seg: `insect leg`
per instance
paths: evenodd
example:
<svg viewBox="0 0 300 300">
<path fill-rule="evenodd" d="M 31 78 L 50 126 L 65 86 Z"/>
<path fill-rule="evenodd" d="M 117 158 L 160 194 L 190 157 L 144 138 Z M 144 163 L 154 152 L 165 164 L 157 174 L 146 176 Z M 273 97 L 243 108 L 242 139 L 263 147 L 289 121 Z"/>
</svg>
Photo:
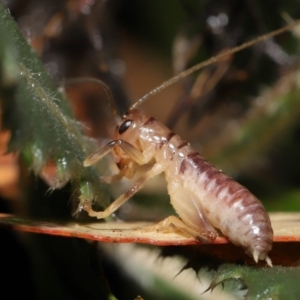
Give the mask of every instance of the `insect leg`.
<svg viewBox="0 0 300 300">
<path fill-rule="evenodd" d="M 90 155 L 84 160 L 83 165 L 86 167 L 93 165 L 111 151 L 112 151 L 114 147 L 118 146 L 121 147 L 124 152 L 134 161 L 140 164 L 144 164 L 144 157 L 142 152 L 129 143 L 123 140 L 113 140 L 113 141 L 109 143 L 95 152 Z"/>
<path fill-rule="evenodd" d="M 170 216 L 165 219 L 157 224 L 141 228 L 141 230 L 146 232 L 153 231 L 164 231 L 169 229 L 173 227 L 174 228 L 184 235 L 190 237 L 192 237 L 199 240 L 203 242 L 210 242 L 214 241 L 217 235 L 216 233 L 211 231 L 207 232 L 200 233 L 189 226 L 182 220 L 175 216 Z"/>
<path fill-rule="evenodd" d="M 217 232 L 207 219 L 205 215 L 200 206 L 199 201 L 196 195 L 188 190 L 182 187 L 178 187 L 170 192 L 171 202 L 176 211 L 181 219 L 177 217 L 173 216 L 168 217 L 162 221 L 155 225 L 146 227 L 144 230 L 149 231 L 158 230 L 162 230 L 167 227 L 173 226 L 184 234 L 206 242 L 212 242 L 217 236 Z"/>
<path fill-rule="evenodd" d="M 186 229 L 187 233 L 192 229 L 194 233 L 193 236 L 196 238 L 204 238 L 209 240 L 213 240 L 217 237 L 217 232 L 206 217 L 203 209 L 199 200 L 198 196 L 191 191 L 183 187 L 179 187 L 173 188 L 169 184 L 169 191 L 171 199 L 171 203 L 178 214 L 187 227 Z"/>
<path fill-rule="evenodd" d="M 163 170 L 162 166 L 159 164 L 155 164 L 152 168 L 138 179 L 131 188 L 131 189 L 126 192 L 120 196 L 108 207 L 103 211 L 101 212 L 94 211 L 91 206 L 91 203 L 87 201 L 84 203 L 82 208 L 88 212 L 89 216 L 93 217 L 97 217 L 99 219 L 106 218 L 112 214 L 130 198 L 137 192 L 141 189 L 142 189 L 146 181 L 151 178 L 161 173 Z"/>
<path fill-rule="evenodd" d="M 113 175 L 103 176 L 100 178 L 101 182 L 108 184 L 112 183 L 113 182 L 121 180 L 124 176 L 124 173 L 120 171 L 119 173 Z"/>
</svg>

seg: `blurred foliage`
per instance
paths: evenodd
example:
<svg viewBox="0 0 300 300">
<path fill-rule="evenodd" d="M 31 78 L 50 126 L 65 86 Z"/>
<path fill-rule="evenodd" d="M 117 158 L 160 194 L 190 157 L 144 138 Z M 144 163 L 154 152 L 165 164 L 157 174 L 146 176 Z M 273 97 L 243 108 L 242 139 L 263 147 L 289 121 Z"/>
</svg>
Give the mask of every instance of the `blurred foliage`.
<svg viewBox="0 0 300 300">
<path fill-rule="evenodd" d="M 245 299 L 251 300 L 252 299 L 285 299 L 296 300 L 299 296 L 299 287 L 297 283 L 300 274 L 300 270 L 297 268 L 286 268 L 282 267 L 264 268 L 257 269 L 243 266 L 243 267 L 224 264 L 220 267 L 218 271 L 214 276 L 211 284 L 208 290 L 213 289 L 219 284 L 223 284 L 227 281 L 236 281 L 236 285 L 241 289 L 246 290 Z"/>
<path fill-rule="evenodd" d="M 300 191 L 297 189 L 289 189 L 285 190 L 274 190 L 273 193 L 269 193 L 268 197 L 265 200 L 265 206 L 268 211 L 279 211 L 284 212 L 299 211 L 299 203 Z"/>
<path fill-rule="evenodd" d="M 99 175 L 92 169 L 83 168 L 82 162 L 87 155 L 87 150 L 93 149 L 93 144 L 82 135 L 79 124 L 71 116 L 71 112 L 68 103 L 53 84 L 51 78 L 31 47 L 27 43 L 18 30 L 14 22 L 3 6 L 1 6 L 0 33 L 2 44 L 2 55 L 3 66 L 1 74 L 2 82 L 2 95 L 3 129 L 11 130 L 11 137 L 8 147 L 8 151 L 18 151 L 23 150 L 23 155 L 29 167 L 37 174 L 52 159 L 57 167 L 57 175 L 53 183 L 54 188 L 70 180 L 74 183 L 74 188 L 81 192 L 80 196 L 84 200 L 89 198 L 90 202 L 94 199 L 105 199 L 105 194 L 99 182 Z M 86 193 L 87 187 L 88 184 L 90 190 Z"/>
<path fill-rule="evenodd" d="M 117 51 L 126 51 L 119 47 L 122 41 L 133 39 L 134 43 L 150 45 L 170 62 L 171 48 L 184 41 L 188 47 L 183 56 L 173 56 L 173 65 L 188 66 L 259 35 L 280 27 L 285 24 L 280 15 L 283 10 L 295 18 L 300 17 L 296 0 L 282 2 L 276 1 L 169 1 L 159 2 L 134 0 L 128 1 L 61 1 L 55 4 L 51 1 L 26 0 L 22 1 L 2 1 L 10 10 L 21 30 L 44 62 L 43 66 L 10 19 L 8 11 L 1 6 L 0 33 L 0 75 L 3 127 L 11 130 L 10 150 L 18 151 L 23 147 L 22 157 L 36 174 L 42 171 L 43 178 L 51 178 L 52 187 L 64 185 L 70 178 L 75 190 L 84 194 L 83 199 L 94 198 L 95 194 L 105 195 L 95 170 L 83 168 L 81 162 L 96 144 L 81 135 L 84 130 L 101 141 L 109 135 L 111 118 L 101 102 L 107 101 L 100 89 L 93 86 L 70 87 L 70 96 L 76 116 L 88 126 L 89 131 L 72 118 L 71 108 L 59 92 L 45 68 L 58 83 L 65 78 L 84 76 L 96 77 L 104 81 L 111 89 L 120 112 L 124 112 L 130 103 L 122 86 L 125 67 Z M 299 137 L 298 72 L 297 68 L 298 40 L 287 33 L 261 46 L 256 46 L 233 57 L 220 80 L 213 81 L 208 91 L 195 97 L 190 94 L 198 74 L 182 81 L 183 93 L 167 118 L 167 123 L 191 142 L 207 157 L 236 176 L 256 194 L 267 200 L 267 207 L 273 210 L 299 210 Z M 42 237 L 31 235 L 26 244 L 28 252 L 24 257 L 24 265 L 28 259 L 33 267 L 29 276 L 34 276 L 32 287 L 28 292 L 36 293 L 36 298 L 79 299 L 84 295 L 88 299 L 110 297 L 103 276 L 109 278 L 114 293 L 121 299 L 133 299 L 125 292 L 135 284 L 120 284 L 130 279 L 127 273 L 116 278 L 120 267 L 113 267 L 106 259 L 105 253 L 100 254 L 104 267 L 104 276 L 98 268 L 97 249 L 91 249 L 91 245 L 75 239 L 66 240 L 53 237 Z M 240 278 L 248 292 L 247 297 L 251 299 L 269 291 L 270 297 L 287 298 L 293 296 L 297 287 L 293 280 L 296 270 L 291 268 L 258 269 L 247 267 L 235 267 L 224 265 L 213 279 L 213 285 L 231 278 Z M 55 218 L 67 219 L 70 215 L 68 201 L 74 198 L 70 186 L 50 195 L 45 195 L 48 188 L 41 180 L 34 179 L 21 167 L 21 182 L 19 186 L 22 196 L 14 201 L 21 203 L 27 198 L 26 208 L 15 205 L 15 213 L 28 214 L 40 219 Z M 206 83 L 219 71 L 217 65 L 206 69 L 201 73 Z M 154 287 L 149 297 L 167 299 L 171 297 L 160 285 L 157 295 Z M 141 213 L 135 213 L 134 218 L 152 215 L 157 216 L 157 202 L 152 214 L 149 206 Z M 46 163 L 55 166 L 55 175 L 51 177 L 45 167 Z M 228 19 L 226 26 L 216 25 L 225 15 Z M 157 112 L 157 104 L 154 99 L 152 111 Z M 133 291 L 139 291 L 143 297 L 143 288 L 139 286 Z M 141 78 L 136 78 L 133 85 L 139 86 Z M 149 80 L 145 69 L 145 79 Z M 121 213 L 126 217 L 126 209 Z M 266 281 L 258 281 L 262 276 Z M 48 271 L 42 271 L 44 265 Z"/>
</svg>

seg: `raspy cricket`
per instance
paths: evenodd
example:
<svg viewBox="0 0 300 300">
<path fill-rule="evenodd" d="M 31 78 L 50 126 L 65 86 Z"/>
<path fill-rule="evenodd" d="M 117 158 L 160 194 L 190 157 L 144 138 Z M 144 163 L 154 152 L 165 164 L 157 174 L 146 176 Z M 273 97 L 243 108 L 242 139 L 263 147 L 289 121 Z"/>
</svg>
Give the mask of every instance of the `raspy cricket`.
<svg viewBox="0 0 300 300">
<path fill-rule="evenodd" d="M 151 163 L 151 169 L 141 176 L 128 191 L 117 198 L 108 208 L 100 212 L 94 211 L 90 202 L 86 201 L 80 204 L 79 210 L 84 209 L 91 216 L 99 219 L 106 218 L 112 214 L 123 204 L 145 185 L 147 180 L 164 172 L 171 203 L 179 217 L 171 216 L 152 227 L 159 230 L 171 225 L 184 234 L 208 243 L 214 241 L 219 231 L 224 235 L 234 244 L 243 248 L 247 254 L 253 257 L 255 261 L 265 260 L 268 265 L 273 266 L 268 254 L 272 247 L 273 237 L 273 232 L 270 219 L 261 202 L 247 189 L 206 161 L 189 143 L 173 132 L 162 123 L 137 107 L 153 95 L 192 73 L 208 65 L 259 42 L 288 30 L 295 26 L 299 21 L 260 37 L 235 48 L 224 52 L 177 75 L 151 91 L 132 105 L 121 119 L 115 108 L 113 99 L 108 87 L 101 82 L 108 96 L 111 108 L 117 124 L 112 141 L 105 146 L 89 156 L 84 162 L 85 167 L 91 166 L 111 151 L 120 172 L 104 179 L 108 183 L 123 177 L 132 178 L 139 166 Z"/>
</svg>

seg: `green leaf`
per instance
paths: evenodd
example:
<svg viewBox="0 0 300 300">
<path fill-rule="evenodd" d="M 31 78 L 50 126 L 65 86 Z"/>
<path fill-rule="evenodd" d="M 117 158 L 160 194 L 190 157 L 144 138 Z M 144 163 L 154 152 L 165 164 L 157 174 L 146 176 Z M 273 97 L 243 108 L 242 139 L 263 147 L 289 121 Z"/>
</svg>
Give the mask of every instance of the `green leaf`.
<svg viewBox="0 0 300 300">
<path fill-rule="evenodd" d="M 298 282 L 299 282 L 300 270 L 297 268 L 276 267 L 270 268 L 257 268 L 224 264 L 219 269 L 214 277 L 209 289 L 213 289 L 218 285 L 232 280 L 236 281 L 239 288 L 242 282 L 242 289 L 247 289 L 245 299 L 251 300 L 252 299 L 285 299 L 294 300 L 299 299 L 300 288 Z"/>
<path fill-rule="evenodd" d="M 76 190 L 80 191 L 80 201 L 91 201 L 95 198 L 100 204 L 107 203 L 108 195 L 99 181 L 99 176 L 93 168 L 83 168 L 82 162 L 90 151 L 95 147 L 94 143 L 82 134 L 81 125 L 73 117 L 69 104 L 61 93 L 60 93 L 34 51 L 21 34 L 16 24 L 6 9 L 0 4 L 0 37 L 1 41 L 0 50 L 0 94 L 3 113 L 3 128 L 11 131 L 12 135 L 9 144 L 9 151 L 21 151 L 23 157 L 29 166 L 36 173 L 40 172 L 47 162 L 54 161 L 57 167 L 57 181 L 52 185 L 55 187 L 68 180 L 72 182 Z"/>
</svg>

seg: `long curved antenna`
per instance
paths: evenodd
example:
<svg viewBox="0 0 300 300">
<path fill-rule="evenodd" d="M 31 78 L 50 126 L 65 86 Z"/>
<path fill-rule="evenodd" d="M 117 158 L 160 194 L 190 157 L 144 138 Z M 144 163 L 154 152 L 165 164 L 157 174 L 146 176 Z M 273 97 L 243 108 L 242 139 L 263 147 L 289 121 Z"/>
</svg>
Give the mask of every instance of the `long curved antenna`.
<svg viewBox="0 0 300 300">
<path fill-rule="evenodd" d="M 280 34 L 291 29 L 300 23 L 300 19 L 293 22 L 281 28 L 264 35 L 258 37 L 248 42 L 243 43 L 243 44 L 232 49 L 227 50 L 215 56 L 188 69 L 175 76 L 168 80 L 164 82 L 159 86 L 152 90 L 134 103 L 134 104 L 130 106 L 130 110 L 131 110 L 142 104 L 144 102 L 149 98 L 160 92 L 176 82 L 189 75 L 196 71 L 197 71 L 205 67 L 218 61 L 222 58 L 230 54 L 233 54 L 251 46 L 265 40 Z"/>
<path fill-rule="evenodd" d="M 77 78 L 65 79 L 62 83 L 63 87 L 64 86 L 81 83 L 94 83 L 102 86 L 103 89 L 108 99 L 111 111 L 118 125 L 121 121 L 121 118 L 117 111 L 114 99 L 110 89 L 109 88 L 102 80 L 94 78 L 88 77 L 79 77 Z"/>
</svg>

